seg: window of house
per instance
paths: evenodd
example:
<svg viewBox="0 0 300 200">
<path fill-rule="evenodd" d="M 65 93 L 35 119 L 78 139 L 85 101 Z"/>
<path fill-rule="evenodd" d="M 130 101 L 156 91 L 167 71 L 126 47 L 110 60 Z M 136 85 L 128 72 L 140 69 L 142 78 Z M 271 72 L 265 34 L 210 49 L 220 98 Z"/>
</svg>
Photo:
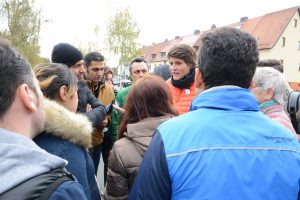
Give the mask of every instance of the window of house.
<svg viewBox="0 0 300 200">
<path fill-rule="evenodd" d="M 166 54 L 166 52 L 160 52 L 160 57 L 163 58 Z"/>
<path fill-rule="evenodd" d="M 282 37 L 282 47 L 286 46 L 285 45 L 286 39 L 285 37 Z"/>
<path fill-rule="evenodd" d="M 151 54 L 151 59 L 154 59 L 155 58 L 155 54 Z"/>
<path fill-rule="evenodd" d="M 297 25 L 297 19 L 294 19 L 294 26 L 296 29 Z"/>
<path fill-rule="evenodd" d="M 198 46 L 193 46 L 194 50 L 197 51 L 198 50 Z"/>
<path fill-rule="evenodd" d="M 280 59 L 281 64 L 285 63 L 284 62 L 284 60 L 282 59 Z"/>
</svg>

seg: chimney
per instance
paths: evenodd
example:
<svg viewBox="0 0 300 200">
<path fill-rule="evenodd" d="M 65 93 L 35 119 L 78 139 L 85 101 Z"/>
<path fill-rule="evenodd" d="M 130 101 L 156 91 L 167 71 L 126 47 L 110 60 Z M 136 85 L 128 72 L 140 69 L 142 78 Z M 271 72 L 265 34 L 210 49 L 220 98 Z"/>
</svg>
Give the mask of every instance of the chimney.
<svg viewBox="0 0 300 200">
<path fill-rule="evenodd" d="M 194 30 L 194 34 L 196 35 L 200 33 L 200 30 L 196 29 L 198 30 Z"/>
<path fill-rule="evenodd" d="M 240 22 L 244 22 L 248 20 L 248 17 L 245 16 L 245 17 L 240 18 Z"/>
<path fill-rule="evenodd" d="M 155 44 L 153 41 L 152 45 L 154 46 Z"/>
<path fill-rule="evenodd" d="M 168 42 L 168 39 L 165 39 L 165 42 Z"/>
<path fill-rule="evenodd" d="M 179 39 L 181 37 L 179 36 L 175 36 L 175 39 Z"/>
<path fill-rule="evenodd" d="M 212 24 L 211 29 L 211 30 L 216 29 L 216 25 L 214 24 Z"/>
</svg>

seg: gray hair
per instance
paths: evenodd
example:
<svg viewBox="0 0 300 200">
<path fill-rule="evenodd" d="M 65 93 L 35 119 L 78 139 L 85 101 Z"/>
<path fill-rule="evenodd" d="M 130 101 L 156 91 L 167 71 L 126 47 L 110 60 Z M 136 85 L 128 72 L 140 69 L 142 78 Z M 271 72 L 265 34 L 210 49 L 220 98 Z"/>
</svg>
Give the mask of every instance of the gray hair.
<svg viewBox="0 0 300 200">
<path fill-rule="evenodd" d="M 283 74 L 271 67 L 266 67 L 260 68 L 261 67 L 257 68 L 253 78 L 253 85 L 256 87 L 260 87 L 265 91 L 269 90 L 267 89 L 272 89 L 274 92 L 274 100 L 275 100 L 281 104 L 283 104 L 284 100 L 284 95 L 286 95 L 286 93 L 291 91 L 291 89 Z"/>
</svg>

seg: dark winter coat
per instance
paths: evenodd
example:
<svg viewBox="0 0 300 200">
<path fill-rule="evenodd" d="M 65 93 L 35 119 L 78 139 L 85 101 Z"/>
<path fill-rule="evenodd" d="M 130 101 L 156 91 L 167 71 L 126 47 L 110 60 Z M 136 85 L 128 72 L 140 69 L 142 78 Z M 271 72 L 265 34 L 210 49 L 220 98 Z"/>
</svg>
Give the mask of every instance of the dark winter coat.
<svg viewBox="0 0 300 200">
<path fill-rule="evenodd" d="M 78 105 L 77 112 L 84 113 L 86 114 L 89 119 L 92 123 L 93 127 L 94 126 L 100 125 L 103 120 L 104 120 L 106 115 L 105 106 L 99 102 L 99 101 L 93 94 L 88 87 L 88 85 L 83 81 L 79 81 L 78 84 Z M 86 109 L 88 104 L 91 105 L 92 111 L 86 112 Z"/>
</svg>

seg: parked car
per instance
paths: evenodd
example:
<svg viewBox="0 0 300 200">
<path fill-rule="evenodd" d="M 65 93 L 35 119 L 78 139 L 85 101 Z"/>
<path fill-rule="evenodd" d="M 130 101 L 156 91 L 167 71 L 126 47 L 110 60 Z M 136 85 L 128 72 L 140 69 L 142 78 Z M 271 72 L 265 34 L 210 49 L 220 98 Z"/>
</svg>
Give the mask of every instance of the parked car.
<svg viewBox="0 0 300 200">
<path fill-rule="evenodd" d="M 128 86 L 132 85 L 132 81 L 128 80 L 123 80 L 122 79 L 121 84 L 124 89 L 124 87 L 128 87 Z"/>
</svg>

